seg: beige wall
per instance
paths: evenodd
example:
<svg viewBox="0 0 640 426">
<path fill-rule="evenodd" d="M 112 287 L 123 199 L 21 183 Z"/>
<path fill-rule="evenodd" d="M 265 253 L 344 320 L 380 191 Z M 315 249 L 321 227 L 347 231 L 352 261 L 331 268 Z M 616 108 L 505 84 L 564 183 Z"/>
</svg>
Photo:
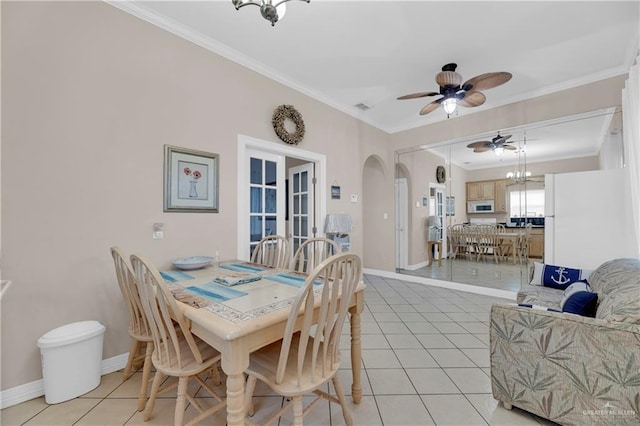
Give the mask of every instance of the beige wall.
<svg viewBox="0 0 640 426">
<path fill-rule="evenodd" d="M 394 170 L 390 136 L 338 111 L 101 2 L 2 2 L 2 216 L 3 278 L 14 282 L 2 301 L 2 390 L 42 378 L 37 339 L 48 330 L 73 321 L 96 319 L 107 326 L 103 358 L 109 358 L 128 351 L 127 318 L 115 280 L 109 246 L 118 245 L 126 252 L 142 252 L 164 269 L 171 258 L 219 251 L 222 259 L 236 256 L 236 155 L 238 134 L 279 142 L 271 126 L 272 111 L 280 104 L 293 104 L 304 117 L 307 133 L 299 148 L 327 155 L 327 182 L 340 181 L 343 194 L 361 194 L 364 160 L 375 153 Z M 220 154 L 220 214 L 163 213 L 163 148 L 164 143 Z M 347 212 L 355 218 L 351 250 L 362 255 L 363 237 L 361 203 L 353 204 L 347 198 L 327 201 L 327 212 Z M 153 222 L 165 223 L 165 238 L 157 241 L 151 238 Z M 366 236 L 376 242 L 376 228 Z"/>
<path fill-rule="evenodd" d="M 127 319 L 114 278 L 108 247 L 117 244 L 127 252 L 143 252 L 163 269 L 171 258 L 220 250 L 221 257 L 233 257 L 236 252 L 236 146 L 238 133 L 278 143 L 270 123 L 273 109 L 281 104 L 294 104 L 304 117 L 307 133 L 299 148 L 327 155 L 327 185 L 339 181 L 344 195 L 341 200 L 327 200 L 327 213 L 347 213 L 353 215 L 352 251 L 363 255 L 366 266 L 379 262 L 377 269 L 393 270 L 395 252 L 393 194 L 394 149 L 437 142 L 620 104 L 622 77 L 392 135 L 387 134 L 327 106 L 112 7 L 99 2 L 2 2 L 2 279 L 12 279 L 13 285 L 2 301 L 2 391 L 42 378 L 37 338 L 54 327 L 80 320 L 97 319 L 106 325 L 104 359 L 128 351 Z M 220 154 L 220 214 L 162 213 L 163 147 L 166 143 Z M 375 198 L 377 220 L 363 220 L 363 209 L 373 198 L 362 176 L 371 176 L 380 188 Z M 165 238 L 157 241 L 151 238 L 153 222 L 165 223 Z M 369 171 L 364 163 L 375 155 L 381 165 Z M 350 203 L 350 194 L 359 195 L 359 203 Z M 389 219 L 384 221 L 379 213 L 389 210 Z M 458 213 L 463 197 L 456 197 Z"/>
</svg>

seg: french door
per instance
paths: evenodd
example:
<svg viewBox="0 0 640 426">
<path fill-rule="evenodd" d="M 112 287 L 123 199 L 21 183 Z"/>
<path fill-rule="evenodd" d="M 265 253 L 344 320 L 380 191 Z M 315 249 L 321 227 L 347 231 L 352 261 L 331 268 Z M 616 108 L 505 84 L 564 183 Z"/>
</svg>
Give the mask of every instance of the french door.
<svg viewBox="0 0 640 426">
<path fill-rule="evenodd" d="M 317 230 L 315 226 L 315 205 L 314 200 L 315 188 L 314 163 L 308 163 L 300 166 L 293 167 L 289 169 L 289 235 L 293 254 L 304 241 L 315 236 Z"/>
<path fill-rule="evenodd" d="M 249 178 L 249 243 L 247 258 L 250 258 L 252 252 L 259 241 L 266 236 L 273 235 L 284 235 L 285 229 L 285 187 L 284 156 L 258 151 L 249 151 L 247 155 Z"/>
</svg>

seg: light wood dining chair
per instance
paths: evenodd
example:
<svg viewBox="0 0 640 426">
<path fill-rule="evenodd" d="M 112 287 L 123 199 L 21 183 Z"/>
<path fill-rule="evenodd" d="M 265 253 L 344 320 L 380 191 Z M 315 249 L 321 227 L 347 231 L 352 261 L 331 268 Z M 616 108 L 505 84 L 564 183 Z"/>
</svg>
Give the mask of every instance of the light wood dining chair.
<svg viewBox="0 0 640 426">
<path fill-rule="evenodd" d="M 130 265 L 118 247 L 111 247 L 111 252 L 114 262 L 117 279 L 122 296 L 127 306 L 129 314 L 129 325 L 128 332 L 132 340 L 127 363 L 123 373 L 123 381 L 127 380 L 132 373 L 134 363 L 143 362 L 142 382 L 140 387 L 138 399 L 138 411 L 143 411 L 146 401 L 149 378 L 152 365 L 151 358 L 153 350 L 153 339 L 142 306 L 134 274 Z"/>
<path fill-rule="evenodd" d="M 347 425 L 353 424 L 341 384 L 337 375 L 340 364 L 340 338 L 350 302 L 361 276 L 362 269 L 361 260 L 356 254 L 342 253 L 327 259 L 317 266 L 305 281 L 293 302 L 282 340 L 251 353 L 249 366 L 246 372 L 248 376 L 246 391 L 246 404 L 249 416 L 254 414 L 252 395 L 258 379 L 264 382 L 274 391 L 292 400 L 261 424 L 270 424 L 283 414 L 288 408 L 293 407 L 294 425 L 303 425 L 303 415 L 310 410 L 323 398 L 341 405 L 344 419 Z M 311 392 L 318 395 L 303 411 L 302 396 Z M 320 389 L 331 379 L 336 395 L 332 395 Z M 311 327 L 316 317 L 315 327 Z"/>
<path fill-rule="evenodd" d="M 285 237 L 277 235 L 271 235 L 263 238 L 254 249 L 251 258 L 251 262 L 258 264 L 276 268 L 288 268 L 290 263 L 290 258 L 291 254 L 289 242 Z"/>
<path fill-rule="evenodd" d="M 174 424 L 182 426 L 187 399 L 196 410 L 200 413 L 185 425 L 192 425 L 217 412 L 226 406 L 226 401 L 201 376 L 205 373 L 212 372 L 221 357 L 220 353 L 200 339 L 193 335 L 169 288 L 154 265 L 147 259 L 138 255 L 131 255 L 131 262 L 137 279 L 140 297 L 153 337 L 154 347 L 152 361 L 156 371 L 147 403 L 144 412 L 144 421 L 150 420 L 157 395 L 177 387 L 176 405 L 174 415 Z M 187 392 L 188 384 L 192 378 L 218 402 L 206 410 Z M 161 384 L 167 376 L 176 377 L 179 381 L 166 384 L 161 388 Z"/>
<path fill-rule="evenodd" d="M 532 226 L 534 226 L 530 223 L 527 223 L 522 230 L 521 234 L 518 240 L 517 251 L 518 249 L 518 257 L 520 262 L 526 262 L 528 258 L 529 254 L 529 243 L 531 238 Z"/>
<path fill-rule="evenodd" d="M 478 250 L 477 259 L 478 261 L 483 256 L 488 257 L 492 254 L 495 262 L 495 263 L 499 263 L 500 258 L 502 257 L 501 253 L 502 245 L 502 238 L 499 234 L 497 225 L 478 225 L 476 228 L 476 245 Z"/>
<path fill-rule="evenodd" d="M 326 259 L 340 252 L 338 244 L 333 240 L 323 237 L 317 237 L 306 240 L 298 247 L 290 265 L 290 269 L 302 273 L 310 273 L 320 264 Z"/>
</svg>

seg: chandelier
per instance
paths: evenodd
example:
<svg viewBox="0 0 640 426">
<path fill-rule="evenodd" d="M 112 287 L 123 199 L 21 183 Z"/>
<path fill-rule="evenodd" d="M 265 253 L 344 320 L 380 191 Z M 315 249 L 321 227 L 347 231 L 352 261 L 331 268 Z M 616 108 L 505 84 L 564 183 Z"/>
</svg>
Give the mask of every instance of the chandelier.
<svg viewBox="0 0 640 426">
<path fill-rule="evenodd" d="M 248 5 L 252 5 L 259 6 L 262 17 L 270 21 L 272 26 L 281 19 L 283 18 L 286 12 L 286 3 L 292 0 L 258 0 L 260 1 L 252 0 L 232 0 L 233 5 L 235 6 L 236 10 Z M 310 0 L 298 0 L 301 1 L 310 2 Z"/>
</svg>

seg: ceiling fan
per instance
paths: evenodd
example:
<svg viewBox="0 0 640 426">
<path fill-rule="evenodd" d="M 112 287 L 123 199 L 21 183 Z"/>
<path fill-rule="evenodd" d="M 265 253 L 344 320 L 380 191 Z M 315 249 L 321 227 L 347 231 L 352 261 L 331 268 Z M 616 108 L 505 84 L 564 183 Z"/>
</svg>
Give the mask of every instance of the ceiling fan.
<svg viewBox="0 0 640 426">
<path fill-rule="evenodd" d="M 507 140 L 513 136 L 511 135 L 502 135 L 498 132 L 497 136 L 491 139 L 492 140 L 474 142 L 467 145 L 468 148 L 472 148 L 474 152 L 479 153 L 489 151 L 494 151 L 497 155 L 501 155 L 504 150 L 512 150 L 514 151 L 518 149 L 512 145 L 507 144 L 515 142 Z"/>
<path fill-rule="evenodd" d="M 406 95 L 396 98 L 402 100 L 442 95 L 442 97 L 424 106 L 420 111 L 420 115 L 424 115 L 433 111 L 442 105 L 448 116 L 455 112 L 457 105 L 468 107 L 476 107 L 482 105 L 486 99 L 485 95 L 479 91 L 494 88 L 507 82 L 512 78 L 512 74 L 507 72 L 494 72 L 482 74 L 474 77 L 462 83 L 462 76 L 456 72 L 457 64 L 450 63 L 443 66 L 441 72 L 436 75 L 436 82 L 440 87 L 438 92 L 420 92 Z"/>
</svg>

